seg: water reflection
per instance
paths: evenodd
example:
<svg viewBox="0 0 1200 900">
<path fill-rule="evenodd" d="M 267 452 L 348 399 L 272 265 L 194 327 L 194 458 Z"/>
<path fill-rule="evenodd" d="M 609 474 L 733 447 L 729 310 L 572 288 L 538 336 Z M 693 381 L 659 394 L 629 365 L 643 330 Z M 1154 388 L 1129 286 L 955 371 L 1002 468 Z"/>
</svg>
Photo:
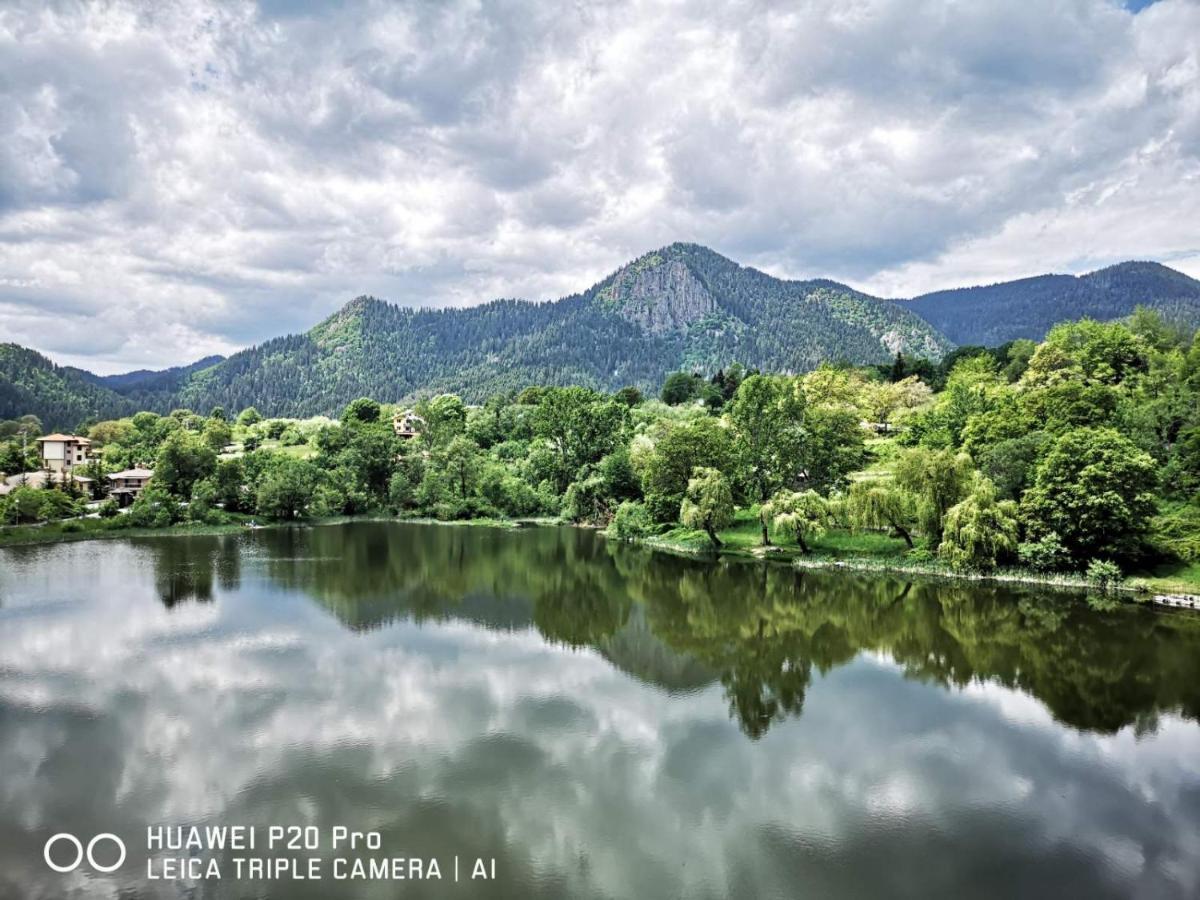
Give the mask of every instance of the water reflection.
<svg viewBox="0 0 1200 900">
<path fill-rule="evenodd" d="M 782 564 L 692 561 L 604 541 L 589 532 L 571 529 L 538 529 L 518 533 L 481 529 L 366 524 L 352 528 L 297 529 L 266 533 L 255 543 L 273 582 L 307 592 L 353 630 L 377 628 L 401 619 L 445 621 L 457 619 L 496 629 L 536 628 L 545 639 L 575 648 L 593 647 L 631 674 L 672 691 L 720 680 L 734 716 L 748 736 L 760 737 L 774 721 L 801 713 L 812 668 L 824 674 L 868 651 L 882 653 L 902 664 L 908 677 L 952 688 L 984 680 L 1026 692 L 1046 704 L 1058 720 L 1078 728 L 1111 733 L 1136 722 L 1145 729 L 1161 711 L 1200 717 L 1200 617 L 1128 607 L 1101 615 L 1075 595 L 985 584 L 913 582 L 890 578 L 800 572 Z M 177 551 L 188 563 L 162 555 L 155 566 L 188 573 L 224 562 L 226 553 L 195 547 Z"/>
<path fill-rule="evenodd" d="M 798 573 L 783 566 L 700 563 L 606 543 L 587 531 L 544 529 L 517 532 L 364 523 L 353 526 L 27 548 L 0 557 L 0 897 L 180 896 L 179 885 L 146 884 L 142 859 L 111 878 L 65 881 L 41 866 L 41 843 L 55 831 L 137 833 L 148 823 L 297 822 L 381 829 L 392 852 L 414 855 L 460 852 L 497 857 L 502 882 L 473 896 L 692 897 L 956 895 L 1190 896 L 1200 890 L 1199 631 L 1196 617 L 1129 608 L 1102 617 L 1074 598 L 1036 592 Z M 248 887 L 199 885 L 196 897 L 391 897 L 395 885 Z M 410 883 L 404 896 L 446 896 L 451 886 Z"/>
</svg>

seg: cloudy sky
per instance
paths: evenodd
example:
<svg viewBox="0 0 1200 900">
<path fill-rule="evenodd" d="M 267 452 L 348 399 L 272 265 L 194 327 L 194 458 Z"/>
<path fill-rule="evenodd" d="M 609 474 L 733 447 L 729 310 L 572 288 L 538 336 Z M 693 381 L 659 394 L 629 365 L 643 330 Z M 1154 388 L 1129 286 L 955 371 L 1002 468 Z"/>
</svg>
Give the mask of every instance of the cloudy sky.
<svg viewBox="0 0 1200 900">
<path fill-rule="evenodd" d="M 1200 277 L 1200 0 L 1041 0 L 1035 4 L 1001 0 L 812 0 L 784 3 L 699 0 L 308 3 L 303 0 L 57 3 L 9 1 L 0 13 L 0 339 L 36 347 L 56 360 L 106 371 L 181 363 L 308 327 L 352 297 L 365 292 L 406 305 L 470 305 L 502 295 L 545 300 L 585 288 L 630 258 L 676 240 L 695 241 L 780 276 L 832 276 L 886 297 L 1049 271 L 1081 272 L 1127 258 L 1153 258 Z"/>
</svg>

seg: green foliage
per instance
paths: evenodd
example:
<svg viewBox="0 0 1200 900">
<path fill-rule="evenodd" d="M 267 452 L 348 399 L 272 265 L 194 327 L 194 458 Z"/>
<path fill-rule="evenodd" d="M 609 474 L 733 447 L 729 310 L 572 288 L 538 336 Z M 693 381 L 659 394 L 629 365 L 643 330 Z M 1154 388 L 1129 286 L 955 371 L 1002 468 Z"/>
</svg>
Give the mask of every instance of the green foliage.
<svg viewBox="0 0 1200 900">
<path fill-rule="evenodd" d="M 930 451 L 918 449 L 903 452 L 896 462 L 895 477 L 897 487 L 914 498 L 917 526 L 930 540 L 931 547 L 941 544 L 943 523 L 948 511 L 965 497 L 970 487 L 974 471 L 970 458 L 965 454 L 947 450 Z"/>
<path fill-rule="evenodd" d="M 1119 585 L 1124 579 L 1121 567 L 1111 560 L 1099 559 L 1093 559 L 1087 566 L 1086 574 L 1088 581 L 1102 589 L 1111 589 Z"/>
<path fill-rule="evenodd" d="M 783 490 L 776 494 L 760 508 L 760 517 L 765 528 L 768 523 L 779 532 L 788 536 L 797 542 L 803 552 L 809 553 L 807 539 L 824 533 L 829 519 L 829 507 L 827 501 L 812 489 L 801 492 Z"/>
<path fill-rule="evenodd" d="M 255 425 L 263 420 L 262 414 L 253 406 L 249 406 L 242 410 L 237 417 L 237 424 L 246 427 Z"/>
<path fill-rule="evenodd" d="M 259 513 L 272 518 L 288 520 L 299 518 L 306 514 L 320 480 L 320 470 L 311 462 L 280 455 L 272 459 L 256 492 L 256 507 Z"/>
<path fill-rule="evenodd" d="M 375 400 L 365 397 L 361 397 L 354 400 L 345 407 L 341 416 L 343 424 L 352 425 L 358 425 L 378 422 L 380 418 L 380 404 Z"/>
<path fill-rule="evenodd" d="M 733 443 L 728 429 L 712 418 L 706 416 L 681 424 L 667 425 L 642 463 L 640 472 L 647 508 L 657 523 L 674 522 L 680 514 L 680 505 L 694 471 L 699 467 L 709 467 L 724 471 L 731 470 L 734 457 Z"/>
<path fill-rule="evenodd" d="M 796 483 L 806 462 L 805 399 L 804 394 L 794 380 L 785 376 L 752 375 L 741 383 L 728 407 L 727 415 L 734 432 L 734 448 L 742 477 L 750 487 L 751 496 L 764 503 L 780 488 Z"/>
<path fill-rule="evenodd" d="M 680 521 L 687 527 L 705 531 L 714 546 L 720 547 L 722 543 L 715 532 L 733 522 L 734 511 L 733 496 L 727 479 L 719 470 L 700 466 L 689 480 L 680 511 Z"/>
<path fill-rule="evenodd" d="M 851 524 L 857 530 L 890 528 L 903 539 L 910 550 L 914 547 L 912 533 L 917 526 L 916 501 L 912 494 L 904 490 L 892 480 L 884 481 L 857 481 L 850 486 L 846 504 Z"/>
<path fill-rule="evenodd" d="M 1011 500 L 997 500 L 995 488 L 986 478 L 978 478 L 967 497 L 947 510 L 944 522 L 942 540 L 938 548 L 938 555 L 954 569 L 986 572 L 994 569 L 998 561 L 1014 552 L 1018 543 L 1018 527 L 1017 504 Z"/>
<path fill-rule="evenodd" d="M 202 439 L 188 432 L 180 430 L 174 432 L 163 442 L 156 459 L 154 483 L 180 498 L 189 498 L 193 485 L 199 480 L 207 477 L 215 471 L 217 461 L 216 454 L 211 446 Z"/>
<path fill-rule="evenodd" d="M 129 509 L 127 518 L 131 526 L 143 528 L 158 528 L 167 527 L 182 520 L 182 508 L 176 499 L 156 477 L 141 491 Z"/>
<path fill-rule="evenodd" d="M 1033 487 L 1022 497 L 1021 512 L 1030 538 L 1036 540 L 1053 531 L 1079 565 L 1095 557 L 1131 559 L 1139 555 L 1155 506 L 1156 471 L 1153 459 L 1112 428 L 1085 428 L 1069 431 L 1056 441 L 1039 465 Z"/>
<path fill-rule="evenodd" d="M 611 537 L 625 541 L 635 540 L 653 534 L 656 529 L 655 523 L 645 505 L 637 502 L 626 500 L 618 506 L 606 533 Z"/>
<path fill-rule="evenodd" d="M 1018 557 L 1023 566 L 1037 572 L 1051 572 L 1067 568 L 1071 561 L 1070 554 L 1055 532 L 1051 531 L 1043 534 L 1036 540 L 1022 542 L 1018 546 Z"/>
</svg>

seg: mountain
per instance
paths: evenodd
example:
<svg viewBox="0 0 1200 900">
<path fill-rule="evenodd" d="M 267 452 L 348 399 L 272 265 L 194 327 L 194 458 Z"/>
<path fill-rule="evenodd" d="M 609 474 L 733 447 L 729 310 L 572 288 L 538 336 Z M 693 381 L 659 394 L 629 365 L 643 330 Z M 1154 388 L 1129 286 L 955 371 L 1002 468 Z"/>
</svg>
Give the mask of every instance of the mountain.
<svg viewBox="0 0 1200 900">
<path fill-rule="evenodd" d="M 1154 306 L 1169 316 L 1200 326 L 1200 282 L 1156 263 L 1129 262 L 1082 276 L 1047 275 L 994 285 L 938 292 L 903 301 L 881 300 L 830 280 L 780 280 L 694 244 L 674 244 L 629 263 L 583 293 L 542 304 L 508 299 L 460 309 L 412 309 L 361 296 L 306 333 L 276 338 L 223 359 L 212 356 L 185 367 L 102 376 L 56 365 L 33 351 L 11 345 L 0 346 L 0 419 L 33 412 L 50 428 L 71 428 L 87 417 L 108 418 L 143 409 L 165 412 L 181 406 L 204 412 L 219 404 L 231 411 L 254 405 L 267 415 L 298 416 L 335 413 L 358 395 L 396 402 L 424 393 L 454 391 L 469 401 L 534 384 L 579 384 L 610 390 L 631 384 L 656 392 L 667 372 L 682 369 L 710 372 L 736 361 L 770 371 L 806 371 L 825 361 L 886 362 L 897 352 L 936 359 L 956 344 L 996 345 L 1018 337 L 1040 339 L 1055 322 L 1087 316 L 1108 320 L 1129 314 L 1139 304 Z"/>
<path fill-rule="evenodd" d="M 583 293 L 545 304 L 502 299 L 466 309 L 410 309 L 361 296 L 309 332 L 270 340 L 191 376 L 181 390 L 178 404 L 202 411 L 218 403 L 231 410 L 253 404 L 269 415 L 331 414 L 359 395 L 394 401 L 425 392 L 454 391 L 475 402 L 494 392 L 539 384 L 579 384 L 612 390 L 628 384 L 656 391 L 667 373 L 682 368 L 712 371 L 735 361 L 773 371 L 805 371 L 824 361 L 885 362 L 897 352 L 938 358 L 952 346 L 941 335 L 899 304 L 874 298 L 832 281 L 785 281 L 737 264 L 702 246 L 675 244 L 635 260 Z"/>
<path fill-rule="evenodd" d="M 129 400 L 95 381 L 96 377 L 81 370 L 60 366 L 33 350 L 9 343 L 0 344 L 0 419 L 7 419 L 30 413 L 37 415 L 46 428 L 72 428 L 90 416 L 109 417 L 124 415 L 134 410 Z"/>
<path fill-rule="evenodd" d="M 223 361 L 225 357 L 218 355 L 212 355 L 185 366 L 177 366 L 162 370 L 152 370 L 142 369 L 129 372 L 105 376 L 96 375 L 82 370 L 77 370 L 85 377 L 97 384 L 107 387 L 123 395 L 128 395 L 143 392 L 149 393 L 172 392 L 178 390 L 191 374 L 202 369 L 207 368 Z"/>
<path fill-rule="evenodd" d="M 1080 276 L 1045 275 L 992 285 L 934 292 L 898 302 L 925 320 L 958 345 L 996 346 L 1017 338 L 1041 340 L 1055 323 L 1087 317 L 1105 321 L 1128 316 L 1139 304 L 1160 310 L 1167 318 L 1200 328 L 1200 282 L 1165 266 L 1151 262 L 1126 262 Z"/>
</svg>

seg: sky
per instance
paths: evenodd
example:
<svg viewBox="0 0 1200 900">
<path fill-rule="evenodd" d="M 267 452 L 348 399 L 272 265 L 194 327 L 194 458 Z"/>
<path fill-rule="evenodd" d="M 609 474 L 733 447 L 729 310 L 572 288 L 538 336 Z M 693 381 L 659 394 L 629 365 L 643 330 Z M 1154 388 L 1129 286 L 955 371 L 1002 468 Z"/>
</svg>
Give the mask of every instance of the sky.
<svg viewBox="0 0 1200 900">
<path fill-rule="evenodd" d="M 403 305 L 466 306 L 505 296 L 544 301 L 584 289 L 632 258 L 675 241 L 693 241 L 781 277 L 831 277 L 888 298 L 1054 271 L 1080 273 L 1126 259 L 1153 259 L 1200 277 L 1200 0 L 1038 0 L 811 0 L 783 3 L 736 0 L 417 2 L 305 2 L 301 0 L 54 3 L 8 0 L 0 12 L 0 339 L 36 348 L 56 360 L 103 373 L 180 364 L 308 328 L 356 295 L 369 294 Z"/>
</svg>

